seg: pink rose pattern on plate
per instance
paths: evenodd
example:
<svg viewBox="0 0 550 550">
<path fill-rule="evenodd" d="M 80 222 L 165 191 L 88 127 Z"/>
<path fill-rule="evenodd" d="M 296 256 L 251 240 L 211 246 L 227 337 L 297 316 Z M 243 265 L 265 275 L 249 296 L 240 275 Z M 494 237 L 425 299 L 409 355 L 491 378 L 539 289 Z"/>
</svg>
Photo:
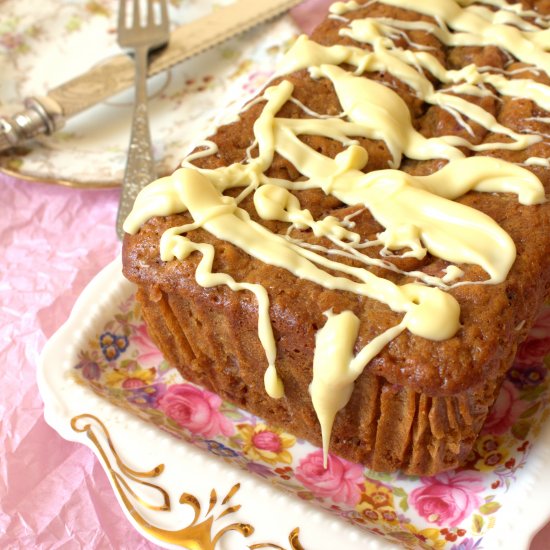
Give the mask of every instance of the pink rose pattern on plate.
<svg viewBox="0 0 550 550">
<path fill-rule="evenodd" d="M 219 410 L 222 403 L 221 398 L 215 394 L 188 384 L 176 384 L 169 387 L 166 391 L 158 400 L 158 408 L 182 427 L 187 429 L 194 434 L 210 438 L 220 435 L 231 436 L 235 430 L 233 424 Z"/>
<path fill-rule="evenodd" d="M 421 486 L 413 490 L 409 498 L 410 503 L 414 506 L 422 517 L 437 525 L 454 527 L 458 525 L 476 509 L 481 505 L 483 501 L 480 495 L 484 490 L 483 479 L 481 475 L 471 472 L 461 472 L 453 473 L 445 472 L 436 476 L 421 478 Z"/>
<path fill-rule="evenodd" d="M 550 308 L 544 308 L 538 318 L 525 341 L 519 346 L 515 361 L 516 364 L 527 365 L 540 365 L 546 355 L 550 353 Z"/>
<path fill-rule="evenodd" d="M 163 357 L 159 350 L 152 342 L 147 330 L 147 326 L 144 324 L 140 324 L 133 335 L 133 342 L 137 347 L 140 352 L 136 359 L 137 361 L 142 367 L 155 366 L 159 364 L 163 361 Z"/>
<path fill-rule="evenodd" d="M 482 432 L 496 435 L 500 435 L 505 433 L 514 425 L 521 414 L 526 408 L 525 402 L 520 399 L 520 392 L 509 380 L 505 380 L 496 401 L 487 417 Z"/>
<path fill-rule="evenodd" d="M 274 427 L 224 401 L 218 396 L 183 380 L 177 371 L 168 365 L 151 342 L 134 298 L 130 297 L 118 306 L 112 316 L 79 354 L 79 360 L 74 369 L 75 378 L 105 398 L 178 437 L 242 468 L 246 473 L 258 475 L 305 500 L 311 501 L 354 524 L 408 548 L 466 550 L 481 548 L 484 535 L 498 522 L 499 509 L 506 505 L 507 491 L 528 458 L 531 442 L 550 413 L 550 394 L 545 357 L 550 354 L 550 306 L 546 306 L 526 340 L 520 347 L 497 400 L 467 462 L 461 469 L 429 478 L 410 477 L 399 474 L 379 474 L 330 454 L 327 469 L 323 468 L 321 450 Z"/>
<path fill-rule="evenodd" d="M 315 497 L 327 498 L 336 503 L 343 503 L 349 506 L 354 506 L 359 503 L 361 495 L 361 487 L 364 483 L 363 467 L 349 462 L 333 455 L 329 455 L 326 469 L 323 465 L 323 455 L 322 450 L 317 450 L 302 459 L 295 471 L 295 477 L 304 487 L 310 490 Z"/>
</svg>

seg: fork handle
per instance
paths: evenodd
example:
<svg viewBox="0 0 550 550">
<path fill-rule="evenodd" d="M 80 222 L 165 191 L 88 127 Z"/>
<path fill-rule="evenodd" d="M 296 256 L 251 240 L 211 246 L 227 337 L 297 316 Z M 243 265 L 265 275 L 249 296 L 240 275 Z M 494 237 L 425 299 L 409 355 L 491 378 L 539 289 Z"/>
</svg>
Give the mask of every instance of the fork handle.
<svg viewBox="0 0 550 550">
<path fill-rule="evenodd" d="M 123 224 L 132 208 L 136 197 L 140 190 L 156 178 L 148 116 L 146 79 L 148 58 L 148 47 L 137 47 L 135 51 L 135 63 L 136 67 L 135 78 L 135 99 L 132 124 L 131 137 L 125 172 L 123 179 L 116 226 L 118 235 L 121 240 L 124 236 Z"/>
</svg>

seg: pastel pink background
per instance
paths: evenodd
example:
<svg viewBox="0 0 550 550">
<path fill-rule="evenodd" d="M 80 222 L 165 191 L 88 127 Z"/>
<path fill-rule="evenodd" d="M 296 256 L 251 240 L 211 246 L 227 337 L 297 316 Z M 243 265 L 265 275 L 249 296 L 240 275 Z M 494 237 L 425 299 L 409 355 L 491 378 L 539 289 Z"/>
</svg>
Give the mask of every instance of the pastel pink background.
<svg viewBox="0 0 550 550">
<path fill-rule="evenodd" d="M 0 549 L 113 549 L 130 548 L 137 550 L 158 548 L 139 535 L 126 520 L 116 501 L 105 474 L 97 461 L 86 447 L 64 441 L 44 422 L 42 402 L 35 381 L 36 365 L 45 342 L 66 319 L 76 298 L 93 276 L 119 253 L 120 247 L 114 229 L 119 189 L 97 191 L 71 189 L 48 184 L 30 183 L 0 174 L 0 505 Z M 327 0 L 311 0 L 292 10 L 296 21 L 307 31 L 314 25 Z M 532 543 L 531 550 L 545 550 L 550 539 L 549 524 Z"/>
</svg>

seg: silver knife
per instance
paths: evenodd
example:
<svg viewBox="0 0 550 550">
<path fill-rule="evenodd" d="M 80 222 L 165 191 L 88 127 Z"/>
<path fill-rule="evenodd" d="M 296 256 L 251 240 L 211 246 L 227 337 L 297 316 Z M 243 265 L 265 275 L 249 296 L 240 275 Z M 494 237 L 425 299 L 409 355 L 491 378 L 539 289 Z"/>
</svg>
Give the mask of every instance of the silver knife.
<svg viewBox="0 0 550 550">
<path fill-rule="evenodd" d="M 0 117 L 0 151 L 16 146 L 40 134 L 50 134 L 61 128 L 67 119 L 121 91 L 132 86 L 134 81 L 134 63 L 127 55 L 121 54 L 110 58 L 81 75 L 51 90 L 44 96 L 32 97 L 24 100 L 25 110 L 10 116 Z M 172 32 L 168 46 L 157 53 L 151 55 L 148 76 L 157 74 L 177 64 L 286 11 L 303 0 L 239 0 L 233 4 L 217 9 L 210 14 L 178 28 Z"/>
</svg>

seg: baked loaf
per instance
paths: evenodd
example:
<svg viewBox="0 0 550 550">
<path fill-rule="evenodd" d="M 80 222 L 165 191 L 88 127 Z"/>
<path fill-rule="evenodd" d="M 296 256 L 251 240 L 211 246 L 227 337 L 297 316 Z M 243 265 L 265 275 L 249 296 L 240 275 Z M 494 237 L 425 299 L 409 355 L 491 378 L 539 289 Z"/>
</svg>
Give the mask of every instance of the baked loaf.
<svg viewBox="0 0 550 550">
<path fill-rule="evenodd" d="M 182 169 L 144 189 L 127 221 L 123 252 L 124 274 L 138 285 L 137 296 L 154 342 L 182 375 L 272 423 L 350 460 L 377 470 L 427 475 L 460 465 L 467 456 L 498 393 L 503 378 L 550 288 L 550 205 L 544 201 L 550 181 L 550 71 L 548 1 L 524 1 L 521 11 L 503 2 L 385 0 L 380 2 L 334 4 L 328 17 L 309 38 L 299 37 L 265 90 L 243 108 L 238 121 L 222 127 L 184 161 Z"/>
</svg>

